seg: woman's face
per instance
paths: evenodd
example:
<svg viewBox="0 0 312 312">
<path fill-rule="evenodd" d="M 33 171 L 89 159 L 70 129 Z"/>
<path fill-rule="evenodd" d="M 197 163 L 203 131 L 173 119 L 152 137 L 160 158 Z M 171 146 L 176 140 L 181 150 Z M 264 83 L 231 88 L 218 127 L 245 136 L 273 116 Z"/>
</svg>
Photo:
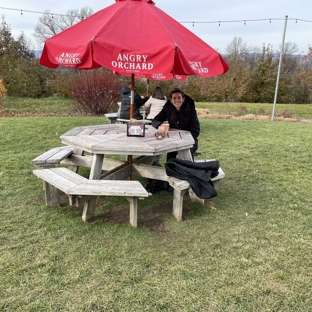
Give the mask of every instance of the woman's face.
<svg viewBox="0 0 312 312">
<path fill-rule="evenodd" d="M 176 93 L 173 93 L 170 99 L 171 103 L 174 105 L 177 110 L 181 110 L 180 109 L 184 101 L 184 97 L 182 97 L 182 94 L 178 92 L 174 92 Z"/>
</svg>

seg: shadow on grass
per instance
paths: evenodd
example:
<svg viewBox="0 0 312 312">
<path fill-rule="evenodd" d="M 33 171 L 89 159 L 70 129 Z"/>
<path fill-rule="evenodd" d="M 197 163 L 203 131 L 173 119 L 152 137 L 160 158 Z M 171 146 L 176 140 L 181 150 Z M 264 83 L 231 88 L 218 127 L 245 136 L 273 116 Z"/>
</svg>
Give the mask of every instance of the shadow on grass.
<svg viewBox="0 0 312 312">
<path fill-rule="evenodd" d="M 172 201 L 168 202 L 163 201 L 156 204 L 147 205 L 146 207 L 142 208 L 138 207 L 138 218 L 137 222 L 139 227 L 144 227 L 149 230 L 149 231 L 159 235 L 165 235 L 169 233 L 166 227 L 165 223 L 168 217 L 172 217 Z M 103 207 L 105 207 L 107 202 L 105 198 L 100 199 L 98 198 L 96 206 L 96 210 L 101 210 L 93 216 L 88 222 L 91 223 L 97 221 L 101 221 L 104 223 L 110 223 L 124 225 L 129 225 L 129 204 L 121 208 L 111 209 L 103 211 Z M 74 207 L 69 206 L 68 196 L 62 194 L 61 199 L 61 203 L 60 207 L 68 208 L 73 212 L 82 213 L 83 206 L 79 207 Z M 182 221 L 186 219 L 191 210 L 186 204 L 183 207 Z M 191 209 L 195 214 L 199 212 L 197 209 Z"/>
<path fill-rule="evenodd" d="M 138 209 L 138 225 L 146 228 L 150 231 L 157 234 L 163 235 L 168 234 L 165 224 L 167 218 L 172 215 L 172 204 L 168 203 L 159 203 L 161 204 L 145 207 L 143 211 L 143 209 Z M 117 210 L 110 210 L 95 216 L 94 219 L 101 219 L 105 222 L 129 225 L 129 207 L 125 207 Z M 183 219 L 187 213 L 188 213 L 189 209 L 185 208 L 183 212 Z"/>
</svg>

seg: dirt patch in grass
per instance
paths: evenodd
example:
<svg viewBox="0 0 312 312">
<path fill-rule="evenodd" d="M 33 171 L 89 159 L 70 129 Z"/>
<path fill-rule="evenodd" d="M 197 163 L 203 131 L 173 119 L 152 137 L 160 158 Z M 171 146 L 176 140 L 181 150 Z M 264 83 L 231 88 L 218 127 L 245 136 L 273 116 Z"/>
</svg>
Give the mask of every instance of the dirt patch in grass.
<svg viewBox="0 0 312 312">
<path fill-rule="evenodd" d="M 137 225 L 147 228 L 151 232 L 156 234 L 163 235 L 169 234 L 165 224 L 168 217 L 172 216 L 172 202 L 167 203 L 161 202 L 156 205 L 152 205 L 148 206 L 143 209 L 138 208 L 138 214 Z M 105 223 L 109 223 L 125 225 L 129 225 L 129 207 L 128 205 L 122 208 L 110 210 L 103 212 L 96 213 L 88 222 L 93 222 L 96 220 L 101 220 Z M 69 203 L 67 196 L 63 195 L 61 198 L 62 206 L 67 206 Z M 190 209 L 184 205 L 183 210 L 182 220 L 184 220 Z M 82 213 L 83 207 L 70 207 L 71 211 L 80 212 Z M 105 205 L 105 200 L 98 205 Z"/>
<path fill-rule="evenodd" d="M 166 218 L 172 214 L 172 203 L 159 203 L 159 204 L 147 207 L 143 210 L 138 210 L 138 226 L 142 226 L 146 228 L 150 231 L 160 235 L 164 235 L 168 234 L 165 224 Z M 108 211 L 100 215 L 101 219 L 103 219 L 103 222 L 109 222 L 119 224 L 129 224 L 129 206 L 121 209 Z M 188 213 L 189 209 L 185 206 L 183 209 L 183 217 Z M 96 217 L 99 218 L 99 216 Z"/>
</svg>

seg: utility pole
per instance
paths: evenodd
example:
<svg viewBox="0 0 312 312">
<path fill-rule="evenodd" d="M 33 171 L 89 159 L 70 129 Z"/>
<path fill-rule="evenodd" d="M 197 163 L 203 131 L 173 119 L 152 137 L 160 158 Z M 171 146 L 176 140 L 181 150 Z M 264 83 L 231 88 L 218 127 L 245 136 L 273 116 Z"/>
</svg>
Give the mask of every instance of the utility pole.
<svg viewBox="0 0 312 312">
<path fill-rule="evenodd" d="M 277 97 L 278 91 L 280 74 L 282 62 L 282 55 L 283 57 L 285 39 L 287 25 L 288 15 L 286 15 L 285 18 L 284 28 L 283 37 L 281 48 L 280 55 L 279 63 L 277 76 L 276 87 L 275 91 L 273 108 L 272 112 L 271 121 L 274 121 L 276 106 Z"/>
</svg>

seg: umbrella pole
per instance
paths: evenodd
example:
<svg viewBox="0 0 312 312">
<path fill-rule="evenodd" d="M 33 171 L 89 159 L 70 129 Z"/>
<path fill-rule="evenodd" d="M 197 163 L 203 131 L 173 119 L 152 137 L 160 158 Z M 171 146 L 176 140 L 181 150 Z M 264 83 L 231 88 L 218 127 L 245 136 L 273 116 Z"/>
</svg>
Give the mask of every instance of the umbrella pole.
<svg viewBox="0 0 312 312">
<path fill-rule="evenodd" d="M 131 74 L 131 93 L 130 108 L 130 119 L 132 119 L 134 114 L 134 87 L 135 89 L 134 80 L 134 74 Z"/>
<path fill-rule="evenodd" d="M 130 108 L 130 121 L 133 117 L 134 113 L 134 86 L 135 88 L 134 81 L 134 74 L 131 74 L 131 91 Z M 128 163 L 131 164 L 132 164 L 132 155 L 128 155 Z M 130 175 L 128 179 L 131 180 L 132 180 L 132 175 Z"/>
<path fill-rule="evenodd" d="M 147 86 L 146 95 L 149 96 L 149 79 L 147 79 Z"/>
</svg>

